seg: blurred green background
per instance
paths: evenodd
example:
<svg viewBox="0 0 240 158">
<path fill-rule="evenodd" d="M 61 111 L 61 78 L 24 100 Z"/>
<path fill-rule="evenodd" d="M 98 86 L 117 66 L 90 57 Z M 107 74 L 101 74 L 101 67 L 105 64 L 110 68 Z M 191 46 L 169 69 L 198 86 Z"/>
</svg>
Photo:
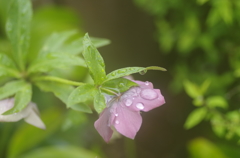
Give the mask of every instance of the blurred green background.
<svg viewBox="0 0 240 158">
<path fill-rule="evenodd" d="M 104 158 L 213 158 L 240 158 L 240 151 L 236 141 L 240 138 L 235 135 L 226 140 L 224 134 L 216 135 L 213 131 L 209 121 L 204 121 L 189 130 L 184 129 L 184 125 L 189 113 L 195 109 L 192 102 L 191 95 L 183 85 L 188 81 L 200 86 L 206 80 L 210 80 L 210 85 L 207 91 L 200 97 L 206 97 L 218 95 L 225 98 L 231 111 L 239 110 L 239 88 L 235 90 L 239 83 L 238 79 L 240 67 L 239 56 L 239 41 L 240 1 L 234 0 L 111 0 L 33 0 L 34 14 L 31 33 L 31 43 L 30 50 L 33 58 L 46 37 L 53 32 L 78 29 L 80 37 L 87 31 L 91 36 L 110 39 L 112 44 L 98 49 L 105 60 L 107 72 L 123 67 L 134 66 L 147 66 L 154 65 L 166 68 L 168 72 L 160 72 L 150 71 L 144 76 L 136 74 L 134 79 L 153 82 L 155 87 L 160 89 L 166 100 L 166 104 L 148 113 L 142 113 L 143 119 L 143 124 L 134 141 L 126 138 L 117 136 L 111 143 L 106 144 L 98 134 L 93 125 L 94 121 L 98 118 L 97 114 L 85 114 L 66 109 L 64 105 L 50 93 L 43 93 L 35 87 L 33 101 L 37 103 L 41 113 L 41 117 L 47 126 L 47 130 L 43 131 L 27 124 L 23 121 L 16 123 L 0 123 L 0 157 L 17 157 L 26 158 L 30 157 L 85 158 L 95 158 L 96 156 Z M 0 31 L 0 50 L 8 52 L 9 46 L 4 31 L 6 0 L 0 0 L 0 16 L 1 20 Z M 72 73 L 60 72 L 54 72 L 68 78 L 81 81 L 89 81 L 85 70 L 77 68 L 69 68 Z M 220 112 L 224 115 L 227 111 L 220 108 Z M 240 117 L 235 124 L 240 126 Z"/>
</svg>

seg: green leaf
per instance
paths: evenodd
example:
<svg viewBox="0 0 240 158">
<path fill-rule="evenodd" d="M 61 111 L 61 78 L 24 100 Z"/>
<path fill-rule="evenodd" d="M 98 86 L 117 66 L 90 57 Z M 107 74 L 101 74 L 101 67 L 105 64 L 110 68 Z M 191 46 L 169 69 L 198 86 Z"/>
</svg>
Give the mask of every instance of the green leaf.
<svg viewBox="0 0 240 158">
<path fill-rule="evenodd" d="M 204 100 L 202 96 L 201 96 L 194 98 L 193 103 L 195 106 L 202 106 L 204 104 Z"/>
<path fill-rule="evenodd" d="M 26 123 L 25 123 L 18 128 L 12 135 L 11 139 L 9 140 L 8 153 L 8 157 L 19 157 L 22 153 L 35 147 L 45 140 L 51 135 L 58 130 L 62 122 L 63 116 L 62 112 L 57 108 L 51 108 L 41 112 L 41 117 L 47 128 L 46 130 L 43 130 L 30 125 Z"/>
<path fill-rule="evenodd" d="M 66 157 L 73 158 L 101 158 L 94 153 L 85 149 L 79 147 L 73 146 L 63 145 L 65 146 L 51 146 L 39 148 L 28 153 L 20 157 L 21 158 L 57 158 L 68 158 Z"/>
<path fill-rule="evenodd" d="M 72 92 L 68 98 L 67 105 L 67 107 L 70 107 L 78 103 L 88 104 L 89 102 L 93 101 L 93 97 L 95 94 L 97 90 L 94 86 L 94 85 L 89 84 L 85 84 L 83 85 L 78 87 L 74 90 Z"/>
<path fill-rule="evenodd" d="M 83 54 L 84 58 L 89 69 L 90 74 L 93 79 L 96 85 L 97 84 L 101 84 L 105 79 L 106 78 L 105 67 L 104 61 L 102 57 L 96 48 L 92 43 L 87 33 L 84 37 L 83 44 L 84 49 Z"/>
<path fill-rule="evenodd" d="M 65 46 L 62 47 L 61 51 L 64 52 L 68 52 L 72 54 L 78 54 L 82 52 L 83 50 L 83 42 L 84 38 L 80 38 L 80 39 L 75 40 L 69 44 Z M 100 38 L 90 37 L 90 39 L 92 43 L 96 48 L 104 46 L 109 44 L 111 42 L 107 39 Z"/>
<path fill-rule="evenodd" d="M 97 48 L 108 45 L 109 43 L 110 45 L 110 40 L 102 38 L 90 37 L 90 39 L 94 46 Z"/>
<path fill-rule="evenodd" d="M 99 91 L 95 94 L 94 99 L 94 107 L 97 112 L 100 113 L 106 108 L 106 103 L 104 95 Z"/>
<path fill-rule="evenodd" d="M 189 129 L 195 126 L 201 122 L 205 117 L 207 113 L 207 110 L 203 107 L 201 108 L 196 109 L 190 113 L 184 125 L 185 128 L 188 129 Z"/>
<path fill-rule="evenodd" d="M 19 78 L 20 77 L 20 73 L 18 72 L 16 67 L 14 63 L 7 55 L 0 53 L 0 76 L 10 76 Z"/>
<path fill-rule="evenodd" d="M 211 142 L 204 138 L 196 138 L 189 143 L 188 148 L 190 155 L 191 158 L 230 158 L 226 156 L 218 146 L 216 146 L 216 143 Z"/>
<path fill-rule="evenodd" d="M 61 53 L 57 54 L 55 53 L 51 53 L 46 56 L 47 57 L 41 58 L 40 58 L 33 63 L 32 64 L 29 69 L 28 71 L 29 73 L 38 72 L 49 72 L 54 69 L 63 69 L 72 66 L 81 66 L 85 67 L 85 61 L 81 58 L 77 56 L 73 55 L 65 54 Z"/>
<path fill-rule="evenodd" d="M 214 132 L 214 133 L 220 137 L 222 137 L 225 133 L 226 129 L 226 125 L 227 125 L 222 117 L 218 114 L 214 114 L 212 118 L 211 119 L 212 128 Z"/>
<path fill-rule="evenodd" d="M 73 31 L 69 31 L 58 33 L 54 33 L 47 38 L 37 58 L 32 62 L 28 71 L 28 72 L 32 73 L 33 72 L 48 72 L 54 69 L 63 69 L 72 66 L 86 66 L 85 61 L 81 58 L 72 53 L 72 46 L 65 44 L 66 40 L 67 40 L 73 35 L 77 33 L 75 30 Z M 78 45 L 74 45 L 75 48 Z"/>
<path fill-rule="evenodd" d="M 63 131 L 65 131 L 71 129 L 73 127 L 79 127 L 87 122 L 88 122 L 87 114 L 83 113 L 73 110 L 69 109 L 67 112 L 67 113 L 63 122 L 62 127 L 61 127 Z"/>
<path fill-rule="evenodd" d="M 205 80 L 202 84 L 200 88 L 201 94 L 204 95 L 208 89 L 211 83 L 211 81 L 209 80 Z"/>
<path fill-rule="evenodd" d="M 233 123 L 234 123 L 238 124 L 240 121 L 240 112 L 238 111 L 230 111 L 232 112 L 228 112 L 226 115 L 227 118 Z"/>
<path fill-rule="evenodd" d="M 124 78 L 119 78 L 115 79 L 104 82 L 102 86 L 101 87 L 101 88 L 105 88 L 101 90 L 108 89 L 117 93 L 121 93 L 126 91 L 132 87 L 134 86 L 138 86 L 138 84 L 134 82 Z"/>
<path fill-rule="evenodd" d="M 73 31 L 69 31 L 58 33 L 54 33 L 49 36 L 44 43 L 42 49 L 41 49 L 39 54 L 39 58 L 47 56 L 47 54 L 52 53 L 59 53 L 57 52 L 61 51 L 63 45 L 65 44 L 66 40 L 67 40 L 73 35 L 77 33 L 77 31 L 75 30 L 71 30 Z M 70 52 L 67 53 L 71 54 Z"/>
<path fill-rule="evenodd" d="M 187 80 L 185 80 L 183 84 L 184 84 L 184 87 L 186 92 L 190 97 L 195 98 L 196 98 L 202 95 L 202 94 L 199 87 L 193 83 Z"/>
<path fill-rule="evenodd" d="M 92 112 L 91 108 L 87 105 L 83 103 L 79 103 L 77 104 L 71 105 L 71 107 L 70 108 L 76 111 L 88 113 L 92 113 Z"/>
<path fill-rule="evenodd" d="M 12 0 L 10 6 L 8 13 L 7 21 L 6 26 L 6 31 L 13 48 L 13 56 L 18 64 L 21 70 L 24 70 L 24 66 L 29 45 L 29 40 L 30 36 L 29 33 L 31 29 L 30 29 L 32 14 L 31 1 L 29 0 Z"/>
<path fill-rule="evenodd" d="M 228 0 L 219 0 L 221 1 L 216 1 L 215 4 L 216 9 L 218 10 L 219 16 L 221 16 L 223 20 L 226 24 L 231 24 L 233 20 L 233 15 L 232 2 Z"/>
<path fill-rule="evenodd" d="M 209 1 L 210 0 L 197 0 L 197 3 L 200 5 L 202 5 Z"/>
<path fill-rule="evenodd" d="M 35 83 L 42 91 L 49 92 L 53 92 L 55 96 L 59 98 L 63 103 L 67 104 L 67 100 L 70 94 L 74 89 L 74 87 L 69 85 L 59 83 L 48 81 L 39 81 Z"/>
<path fill-rule="evenodd" d="M 13 95 L 20 90 L 26 86 L 26 83 L 25 82 L 21 80 L 16 80 L 18 81 L 11 81 L 5 84 L 4 86 L 0 87 L 0 100 L 4 99 Z"/>
<path fill-rule="evenodd" d="M 14 102 L 14 106 L 13 108 L 9 110 L 2 114 L 7 115 L 8 115 L 19 112 L 25 108 L 26 108 L 26 106 L 30 103 L 32 96 L 32 88 L 31 84 L 26 84 L 23 88 L 16 93 Z"/>
<path fill-rule="evenodd" d="M 149 66 L 151 67 L 145 67 L 147 68 L 141 67 L 130 67 L 118 69 L 113 71 L 107 75 L 107 78 L 105 82 L 109 80 L 110 80 L 122 77 L 127 76 L 134 73 L 139 73 L 143 75 L 144 74 L 148 71 L 146 70 L 156 70 L 165 71 L 167 70 L 161 67 L 153 66 Z"/>
<path fill-rule="evenodd" d="M 67 104 L 67 101 L 69 96 L 74 89 L 74 87 L 69 85 L 59 83 L 48 81 L 39 81 L 35 83 L 42 91 L 51 92 L 64 103 Z M 84 104 L 75 104 L 71 106 L 71 108 L 77 111 L 85 112 L 88 113 L 92 113 L 91 108 L 88 106 Z"/>
<path fill-rule="evenodd" d="M 228 104 L 225 98 L 221 96 L 211 96 L 213 97 L 208 97 L 206 100 L 206 105 L 211 108 L 219 107 L 222 108 L 226 109 L 228 106 Z"/>
</svg>

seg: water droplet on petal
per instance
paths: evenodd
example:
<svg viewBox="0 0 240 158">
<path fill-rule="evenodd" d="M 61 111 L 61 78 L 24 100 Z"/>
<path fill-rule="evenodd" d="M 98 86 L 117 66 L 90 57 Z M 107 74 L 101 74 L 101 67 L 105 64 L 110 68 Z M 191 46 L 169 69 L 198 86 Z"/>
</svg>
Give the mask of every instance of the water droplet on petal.
<svg viewBox="0 0 240 158">
<path fill-rule="evenodd" d="M 143 110 L 144 109 L 144 105 L 141 103 L 137 103 L 136 106 L 138 109 Z"/>
<path fill-rule="evenodd" d="M 116 119 L 115 124 L 118 124 L 121 123 L 117 120 Z"/>
<path fill-rule="evenodd" d="M 143 91 L 142 89 L 140 96 L 141 94 L 141 97 L 148 100 L 152 100 L 157 98 L 158 96 L 158 95 L 154 90 L 150 89 L 144 89 Z"/>
<path fill-rule="evenodd" d="M 132 105 L 132 100 L 131 99 L 127 99 L 125 102 L 125 105 L 128 106 Z"/>
<path fill-rule="evenodd" d="M 116 116 L 118 116 L 117 112 L 115 115 Z"/>
<path fill-rule="evenodd" d="M 146 80 L 145 85 L 149 85 L 149 81 L 147 81 Z"/>
</svg>

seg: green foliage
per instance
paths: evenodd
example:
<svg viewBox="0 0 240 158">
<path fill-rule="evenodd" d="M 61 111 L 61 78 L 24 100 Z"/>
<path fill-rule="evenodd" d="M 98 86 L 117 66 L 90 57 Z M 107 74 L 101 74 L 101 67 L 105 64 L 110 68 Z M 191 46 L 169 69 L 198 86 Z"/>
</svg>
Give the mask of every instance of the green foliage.
<svg viewBox="0 0 240 158">
<path fill-rule="evenodd" d="M 116 79 L 110 80 L 103 83 L 102 88 L 104 89 L 108 89 L 117 93 L 121 93 L 126 91 L 130 88 L 134 86 L 139 86 L 136 83 L 124 78 L 118 78 Z"/>
<path fill-rule="evenodd" d="M 53 146 L 40 148 L 29 153 L 20 157 L 21 158 L 33 158 L 31 157 L 40 158 L 46 157 L 57 158 L 64 158 L 68 157 L 77 158 L 91 158 L 98 157 L 96 154 L 85 149 L 73 146 L 72 146 L 66 145 L 68 146 Z"/>
<path fill-rule="evenodd" d="M 105 108 L 106 108 L 106 104 L 104 96 L 105 95 L 101 93 L 106 93 L 110 95 L 117 95 L 127 90 L 133 86 L 137 86 L 137 84 L 127 79 L 121 78 L 128 75 L 139 72 L 141 74 L 145 74 L 149 70 L 157 70 L 166 71 L 166 69 L 159 67 L 155 66 L 145 67 L 147 68 L 141 67 L 131 67 L 115 70 L 107 75 L 105 71 L 105 65 L 104 61 L 102 57 L 96 48 L 87 34 L 85 34 L 83 41 L 83 46 L 84 48 L 83 55 L 90 74 L 94 82 L 94 85 L 89 84 L 81 85 L 72 92 L 69 97 L 67 102 L 67 106 L 75 108 L 78 110 L 82 110 L 82 108 L 85 110 L 86 105 L 93 101 L 94 106 L 95 110 L 99 113 Z M 74 105 L 78 103 L 81 105 Z"/>
<path fill-rule="evenodd" d="M 100 113 L 106 108 L 106 103 L 104 95 L 100 92 L 99 91 L 95 94 L 94 99 L 94 107 L 97 112 Z"/>
<path fill-rule="evenodd" d="M 188 148 L 189 152 L 191 156 L 191 158 L 208 158 L 212 157 L 223 158 L 227 158 L 227 156 L 222 152 L 220 148 L 213 143 L 203 138 L 198 138 L 193 140 L 189 143 Z"/>
<path fill-rule="evenodd" d="M 20 80 L 21 81 L 11 81 L 5 84 L 4 86 L 0 87 L 0 99 L 4 99 L 13 95 L 19 91 L 23 88 L 25 87 L 26 83 L 24 81 Z"/>
<path fill-rule="evenodd" d="M 213 130 L 218 136 L 236 139 L 232 136 L 237 135 L 237 125 L 228 117 L 229 109 L 238 112 L 238 102 L 234 99 L 240 93 L 238 80 L 240 69 L 240 52 L 239 41 L 240 35 L 238 29 L 240 25 L 239 21 L 240 15 L 240 5 L 239 1 L 221 0 L 197 0 L 193 1 L 189 0 L 184 1 L 180 0 L 174 0 L 170 1 L 166 0 L 133 0 L 137 5 L 145 10 L 155 18 L 156 26 L 157 38 L 161 52 L 165 53 L 165 57 L 172 61 L 168 68 L 173 71 L 173 77 L 171 83 L 171 88 L 176 92 L 180 92 L 184 89 L 188 96 L 193 99 L 193 105 L 203 107 L 208 115 L 205 117 L 211 121 Z M 190 127 L 198 123 L 190 123 L 196 121 L 190 121 L 189 117 L 192 117 L 196 110 L 189 115 L 184 127 Z M 204 115 L 199 115 L 196 120 L 202 120 Z M 172 59 L 173 55 L 176 60 Z"/>
<path fill-rule="evenodd" d="M 88 84 L 84 84 L 78 87 L 72 92 L 68 98 L 67 105 L 67 107 L 71 107 L 71 106 L 76 104 L 79 103 L 87 104 L 88 102 L 92 101 L 94 96 L 97 91 L 97 89 L 93 86 L 95 85 Z"/>
<path fill-rule="evenodd" d="M 7 157 L 11 158 L 20 157 L 24 158 L 31 157 L 96 157 L 97 155 L 82 148 L 68 145 L 66 144 L 63 149 L 59 146 L 60 143 L 49 137 L 58 137 L 52 133 L 62 134 L 58 130 L 61 126 L 63 130 L 71 132 L 70 128 L 86 122 L 86 115 L 80 112 L 91 113 L 93 108 L 100 114 L 106 107 L 105 95 L 117 96 L 134 86 L 139 86 L 134 82 L 122 77 L 135 73 L 145 74 L 149 70 L 158 70 L 165 71 L 165 69 L 157 66 L 145 67 L 137 67 L 118 69 L 106 75 L 104 60 L 96 48 L 109 44 L 110 40 L 99 38 L 89 37 L 87 33 L 83 38 L 82 31 L 78 29 L 77 16 L 69 10 L 63 8 L 51 6 L 36 10 L 36 14 L 32 16 L 31 0 L 12 0 L 8 2 L 0 0 L 0 25 L 6 20 L 6 33 L 8 40 L 0 38 L 0 100 L 8 98 L 14 98 L 14 107 L 3 114 L 11 117 L 15 117 L 14 113 L 18 113 L 25 109 L 34 98 L 40 102 L 39 108 L 43 113 L 43 122 L 47 125 L 47 130 L 43 131 L 31 126 L 24 124 L 13 128 L 9 135 L 9 131 L 4 129 L 4 134 L 0 139 L 1 150 L 6 152 L 0 153 L 0 157 Z M 90 75 L 94 83 L 85 83 L 79 82 L 87 76 L 87 68 Z M 68 112 L 66 113 L 61 112 L 61 103 L 67 104 Z M 56 104 L 60 104 L 60 108 L 53 108 L 48 104 Z M 52 92 L 48 96 L 42 99 L 43 92 Z M 50 99 L 54 94 L 61 102 Z M 37 107 L 34 107 L 34 114 L 39 115 Z M 74 73 L 77 77 L 73 81 Z M 4 13 L 7 7 L 8 13 Z M 60 125 L 64 119 L 63 126 Z M 50 140 L 44 142 L 45 138 Z M 3 116 L 1 121 L 5 121 Z M 28 117 L 24 120 L 28 122 Z M 47 144 L 48 147 L 43 147 Z M 67 117 L 65 120 L 63 116 Z M 34 151 L 28 152 L 33 149 Z"/>
<path fill-rule="evenodd" d="M 203 107 L 201 108 L 196 109 L 190 113 L 184 125 L 185 128 L 188 129 L 189 129 L 195 126 L 201 122 L 205 117 L 207 113 L 207 109 Z"/>
<path fill-rule="evenodd" d="M 0 77 L 3 76 L 7 76 L 18 77 L 20 76 L 19 72 L 18 72 L 14 62 L 6 55 L 4 54 L 0 54 Z"/>
<path fill-rule="evenodd" d="M 130 75 L 130 74 L 139 73 L 143 75 L 148 71 L 146 70 L 157 70 L 166 71 L 166 69 L 160 67 L 154 66 L 150 66 L 152 67 L 145 67 L 147 68 L 141 67 L 131 67 L 123 68 L 116 70 L 113 71 L 107 75 L 107 77 L 106 81 L 122 77 Z"/>
<path fill-rule="evenodd" d="M 211 96 L 213 97 L 208 97 L 206 100 L 206 105 L 211 108 L 220 107 L 226 109 L 228 108 L 228 104 L 225 98 L 221 96 Z"/>
<path fill-rule="evenodd" d="M 44 131 L 35 127 L 25 124 L 19 127 L 19 129 L 15 131 L 13 135 L 9 141 L 8 156 L 9 157 L 19 157 L 20 155 L 28 150 L 33 148 L 50 136 L 59 129 L 62 119 L 62 112 L 58 109 L 54 108 L 50 108 L 42 113 L 42 118 L 48 129 Z"/>
<path fill-rule="evenodd" d="M 31 85 L 26 83 L 22 89 L 17 92 L 15 96 L 14 105 L 14 107 L 3 114 L 7 115 L 19 112 L 25 108 L 30 102 L 32 97 L 32 87 Z"/>
<path fill-rule="evenodd" d="M 105 80 L 106 76 L 105 69 L 105 65 L 102 57 L 99 53 L 98 51 L 92 43 L 87 33 L 84 38 L 83 44 L 84 48 L 83 55 L 87 65 L 89 69 L 90 74 L 96 84 L 100 84 L 101 83 Z"/>
<path fill-rule="evenodd" d="M 65 84 L 57 83 L 49 81 L 38 81 L 40 82 L 36 82 L 36 84 L 42 91 L 49 92 L 53 92 L 55 96 L 59 98 L 62 102 L 66 104 L 67 103 L 67 99 L 70 94 L 73 90 L 74 88 L 71 86 Z"/>
<path fill-rule="evenodd" d="M 31 2 L 28 0 L 11 0 L 11 3 L 9 8 L 6 27 L 6 31 L 9 39 L 12 45 L 13 51 L 12 49 L 13 56 L 18 65 L 21 70 L 25 70 L 24 63 L 26 60 L 26 56 L 28 51 L 30 35 L 30 29 L 32 14 Z"/>
<path fill-rule="evenodd" d="M 69 32 L 57 33 L 53 33 L 45 42 L 42 48 L 39 53 L 38 58 L 33 61 L 28 70 L 29 73 L 38 72 L 48 72 L 54 69 L 61 69 L 66 68 L 66 65 L 71 66 L 85 66 L 85 64 L 84 60 L 77 56 L 75 54 L 80 53 L 78 50 L 77 53 L 73 54 L 72 54 L 71 50 L 77 47 L 76 45 L 72 47 L 71 47 L 64 45 L 64 43 L 69 37 L 75 33 L 77 32 L 73 31 L 67 31 Z M 71 49 L 63 49 L 67 47 Z"/>
</svg>

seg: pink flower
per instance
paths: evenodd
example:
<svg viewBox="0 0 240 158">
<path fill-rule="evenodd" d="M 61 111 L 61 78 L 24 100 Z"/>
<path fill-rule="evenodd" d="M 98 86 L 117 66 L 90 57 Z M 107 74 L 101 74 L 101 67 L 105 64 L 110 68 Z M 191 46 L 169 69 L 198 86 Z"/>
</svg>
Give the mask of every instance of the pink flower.
<svg viewBox="0 0 240 158">
<path fill-rule="evenodd" d="M 109 142 L 112 136 L 113 132 L 112 127 L 113 127 L 121 134 L 129 138 L 134 139 L 136 134 L 139 130 L 142 123 L 142 118 L 139 111 L 144 111 L 146 112 L 151 110 L 164 104 L 165 100 L 161 93 L 159 89 L 154 89 L 152 83 L 148 82 L 135 81 L 140 87 L 132 87 L 127 91 L 123 93 L 120 97 L 115 97 L 108 101 L 107 102 L 107 106 L 100 115 L 99 119 L 95 123 L 94 125 L 96 129 L 106 142 Z"/>
<path fill-rule="evenodd" d="M 30 102 L 27 106 L 26 108 L 21 111 L 20 112 L 9 115 L 1 115 L 5 112 L 13 108 L 14 104 L 14 100 L 12 97 L 11 99 L 7 99 L 3 100 L 0 101 L 0 122 L 15 122 L 20 120 L 24 118 L 25 121 L 30 124 L 39 128 L 44 129 L 46 128 L 45 125 L 40 118 L 38 114 L 39 112 L 37 107 L 35 103 Z"/>
</svg>

